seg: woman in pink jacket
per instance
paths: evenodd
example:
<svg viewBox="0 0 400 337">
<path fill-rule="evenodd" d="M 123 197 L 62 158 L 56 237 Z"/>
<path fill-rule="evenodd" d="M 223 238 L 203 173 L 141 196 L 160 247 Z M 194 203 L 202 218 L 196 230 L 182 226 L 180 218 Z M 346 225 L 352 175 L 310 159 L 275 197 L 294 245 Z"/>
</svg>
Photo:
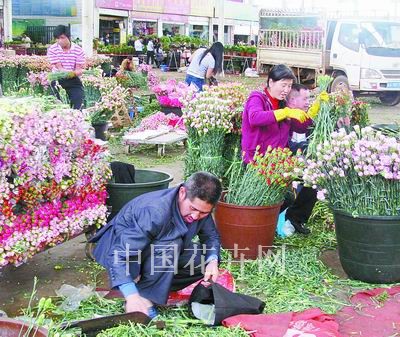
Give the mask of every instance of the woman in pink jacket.
<svg viewBox="0 0 400 337">
<path fill-rule="evenodd" d="M 312 122 L 305 111 L 298 109 L 290 109 L 285 107 L 285 100 L 291 89 L 292 85 L 296 79 L 292 71 L 286 65 L 276 65 L 269 72 L 267 81 L 267 85 L 263 92 L 257 91 L 252 92 L 246 102 L 243 114 L 242 123 L 242 149 L 245 153 L 244 160 L 247 163 L 251 161 L 254 155 L 257 146 L 260 146 L 260 152 L 264 152 L 269 145 L 274 148 L 281 147 L 287 147 L 292 132 L 305 133 Z"/>
</svg>

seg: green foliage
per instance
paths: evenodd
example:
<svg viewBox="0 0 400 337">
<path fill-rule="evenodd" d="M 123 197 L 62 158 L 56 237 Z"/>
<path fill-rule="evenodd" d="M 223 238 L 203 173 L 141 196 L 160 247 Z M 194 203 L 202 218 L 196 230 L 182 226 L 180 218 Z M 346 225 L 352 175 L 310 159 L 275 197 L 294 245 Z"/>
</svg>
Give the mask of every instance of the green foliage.
<svg viewBox="0 0 400 337">
<path fill-rule="evenodd" d="M 123 44 L 119 45 L 113 45 L 103 46 L 99 46 L 98 51 L 98 53 L 109 54 L 126 54 L 131 55 L 135 52 L 134 47 L 130 46 L 129 46 L 126 44 Z"/>
</svg>

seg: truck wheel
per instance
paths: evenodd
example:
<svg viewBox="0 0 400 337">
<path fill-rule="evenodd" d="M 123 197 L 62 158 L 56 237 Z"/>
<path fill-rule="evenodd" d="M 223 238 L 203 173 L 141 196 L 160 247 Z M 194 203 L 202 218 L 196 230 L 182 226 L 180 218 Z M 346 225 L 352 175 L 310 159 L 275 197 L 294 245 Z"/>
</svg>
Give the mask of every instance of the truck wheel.
<svg viewBox="0 0 400 337">
<path fill-rule="evenodd" d="M 385 105 L 392 106 L 396 105 L 400 103 L 400 92 L 383 92 L 379 97 L 380 101 Z"/>
<path fill-rule="evenodd" d="M 340 75 L 336 77 L 335 77 L 331 84 L 330 91 L 331 92 L 335 92 L 344 90 L 351 91 L 350 89 L 348 80 L 346 76 L 344 75 Z"/>
</svg>

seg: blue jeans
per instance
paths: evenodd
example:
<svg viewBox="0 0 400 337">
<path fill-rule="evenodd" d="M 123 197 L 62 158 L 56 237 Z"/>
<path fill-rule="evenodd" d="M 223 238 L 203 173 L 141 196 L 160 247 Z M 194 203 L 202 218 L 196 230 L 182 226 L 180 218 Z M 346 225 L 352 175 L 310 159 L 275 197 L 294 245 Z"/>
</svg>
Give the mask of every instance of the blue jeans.
<svg viewBox="0 0 400 337">
<path fill-rule="evenodd" d="M 190 86 L 192 82 L 198 89 L 198 91 L 202 91 L 203 90 L 202 88 L 205 82 L 205 80 L 188 74 L 187 73 L 185 81 Z"/>
</svg>

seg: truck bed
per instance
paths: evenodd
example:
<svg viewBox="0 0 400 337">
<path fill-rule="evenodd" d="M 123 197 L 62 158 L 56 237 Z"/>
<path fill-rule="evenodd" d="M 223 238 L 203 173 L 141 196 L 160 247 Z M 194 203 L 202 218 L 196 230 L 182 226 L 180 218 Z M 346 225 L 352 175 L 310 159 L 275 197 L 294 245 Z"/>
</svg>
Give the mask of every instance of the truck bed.
<svg viewBox="0 0 400 337">
<path fill-rule="evenodd" d="M 305 31 L 265 29 L 260 31 L 259 36 L 259 45 L 257 53 L 259 67 L 263 65 L 274 64 L 286 64 L 287 66 L 312 69 L 319 69 L 323 70 L 328 63 L 325 55 L 324 46 L 324 31 Z"/>
</svg>

